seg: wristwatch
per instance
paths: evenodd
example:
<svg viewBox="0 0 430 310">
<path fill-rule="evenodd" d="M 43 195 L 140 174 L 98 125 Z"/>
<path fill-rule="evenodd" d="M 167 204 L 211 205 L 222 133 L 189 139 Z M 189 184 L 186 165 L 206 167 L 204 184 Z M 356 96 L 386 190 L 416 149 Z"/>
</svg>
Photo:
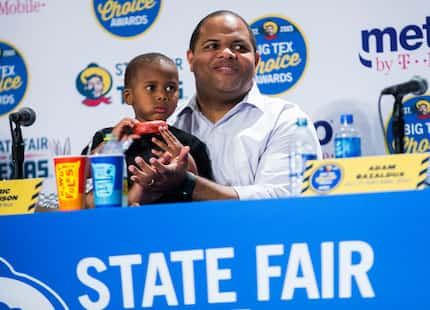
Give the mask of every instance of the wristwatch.
<svg viewBox="0 0 430 310">
<path fill-rule="evenodd" d="M 180 190 L 182 198 L 187 201 L 191 201 L 192 199 L 192 194 L 196 184 L 196 176 L 193 174 L 189 172 L 186 172 L 185 175 L 184 181 Z"/>
</svg>

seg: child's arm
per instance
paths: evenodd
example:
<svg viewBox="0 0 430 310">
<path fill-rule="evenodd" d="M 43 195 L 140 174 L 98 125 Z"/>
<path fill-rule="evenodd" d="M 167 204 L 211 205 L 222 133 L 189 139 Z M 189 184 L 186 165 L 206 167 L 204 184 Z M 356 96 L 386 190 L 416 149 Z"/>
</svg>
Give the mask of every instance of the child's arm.
<svg viewBox="0 0 430 310">
<path fill-rule="evenodd" d="M 158 151 L 153 149 L 152 151 L 157 157 L 161 158 L 164 152 L 170 153 L 173 158 L 176 158 L 179 154 L 181 150 L 184 146 L 182 144 L 168 129 L 168 127 L 160 127 L 160 132 L 165 142 L 161 141 L 156 138 L 152 138 L 152 142 L 162 149 L 165 152 Z M 198 175 L 198 171 L 197 166 L 191 154 L 188 154 L 188 163 L 187 170 L 197 175 Z"/>
<path fill-rule="evenodd" d="M 133 129 L 136 124 L 140 122 L 135 119 L 131 118 L 125 118 L 118 122 L 113 128 L 111 132 L 118 140 L 122 141 L 126 141 L 130 139 L 136 139 L 140 137 L 140 135 L 134 134 L 131 129 Z M 105 135 L 109 131 L 103 131 L 101 130 L 96 132 L 96 133 L 92 139 L 91 146 L 91 150 L 88 150 L 89 146 L 85 147 L 81 153 L 83 155 L 91 154 L 89 155 L 98 154 L 104 145 L 103 139 Z"/>
</svg>

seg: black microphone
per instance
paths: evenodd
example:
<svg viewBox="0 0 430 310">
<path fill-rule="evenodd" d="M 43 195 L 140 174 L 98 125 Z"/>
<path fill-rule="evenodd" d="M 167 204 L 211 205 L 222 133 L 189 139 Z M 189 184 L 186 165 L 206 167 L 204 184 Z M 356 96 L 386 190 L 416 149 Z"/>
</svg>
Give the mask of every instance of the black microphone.
<svg viewBox="0 0 430 310">
<path fill-rule="evenodd" d="M 402 96 L 407 94 L 412 93 L 415 95 L 422 95 L 427 91 L 428 85 L 427 81 L 423 78 L 418 76 L 414 76 L 410 81 L 395 85 L 386 88 L 382 90 L 381 95 L 385 95 L 389 94 L 398 96 Z"/>
<path fill-rule="evenodd" d="M 23 126 L 30 126 L 34 123 L 36 118 L 36 114 L 34 110 L 28 107 L 24 107 L 17 112 L 11 113 L 9 115 L 9 119 L 17 124 L 19 124 Z"/>
</svg>

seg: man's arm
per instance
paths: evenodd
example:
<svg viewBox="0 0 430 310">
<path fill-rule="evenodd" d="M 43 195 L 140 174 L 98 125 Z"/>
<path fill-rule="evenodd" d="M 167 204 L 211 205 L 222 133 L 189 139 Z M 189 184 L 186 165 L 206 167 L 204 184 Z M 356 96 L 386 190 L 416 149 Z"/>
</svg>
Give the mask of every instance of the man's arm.
<svg viewBox="0 0 430 310">
<path fill-rule="evenodd" d="M 215 200 L 219 200 L 240 199 L 237 193 L 233 187 L 224 186 L 208 180 L 202 177 L 197 176 L 195 181 L 195 185 L 194 189 L 192 193 L 192 200 L 195 201 Z"/>
<path fill-rule="evenodd" d="M 168 192 L 174 190 L 182 191 L 184 195 L 190 195 L 192 199 L 197 201 L 210 200 L 237 199 L 239 198 L 234 188 L 220 185 L 206 179 L 187 172 L 189 147 L 187 146 L 182 148 L 179 155 L 171 161 L 167 161 L 162 158 L 156 159 L 151 157 L 150 161 L 152 177 L 155 181 L 153 185 L 147 190 L 157 192 Z M 132 180 L 139 183 L 142 181 L 144 183 L 145 176 L 141 169 L 148 169 L 148 165 L 141 162 L 137 162 L 138 169 L 136 167 L 129 170 L 133 173 Z"/>
<path fill-rule="evenodd" d="M 258 167 L 255 173 L 254 183 L 249 185 L 241 186 L 233 186 L 237 192 L 240 199 L 251 199 L 274 198 L 287 197 L 291 195 L 289 191 L 289 171 L 288 148 L 288 144 L 294 143 L 296 138 L 295 133 L 297 127 L 295 123 L 298 116 L 308 118 L 300 109 L 296 108 L 295 110 L 289 110 L 285 111 L 280 115 L 278 123 L 276 127 L 273 131 L 264 151 L 260 156 Z M 316 131 L 313 125 L 307 127 L 308 133 L 313 139 L 317 158 L 321 159 L 322 155 L 320 146 Z M 310 120 L 308 124 L 313 124 Z"/>
<path fill-rule="evenodd" d="M 294 140 L 295 125 L 294 121 L 296 116 L 300 116 L 307 117 L 301 112 L 295 110 L 294 117 L 285 113 L 281 117 L 277 127 L 273 132 L 272 136 L 260 158 L 253 184 L 241 186 L 234 186 L 230 187 L 217 184 L 201 177 L 196 177 L 194 188 L 191 195 L 192 199 L 197 201 L 206 200 L 237 199 L 251 199 L 274 198 L 286 197 L 290 195 L 288 188 L 288 164 L 287 143 Z M 151 159 L 151 164 L 157 172 L 156 180 L 157 190 L 161 191 L 181 188 L 185 184 L 186 162 L 187 155 L 183 151 L 179 157 L 168 165 L 164 165 L 155 159 Z M 321 159 L 321 150 L 316 132 L 313 127 L 309 127 L 309 133 L 313 136 L 317 150 L 317 157 Z"/>
</svg>

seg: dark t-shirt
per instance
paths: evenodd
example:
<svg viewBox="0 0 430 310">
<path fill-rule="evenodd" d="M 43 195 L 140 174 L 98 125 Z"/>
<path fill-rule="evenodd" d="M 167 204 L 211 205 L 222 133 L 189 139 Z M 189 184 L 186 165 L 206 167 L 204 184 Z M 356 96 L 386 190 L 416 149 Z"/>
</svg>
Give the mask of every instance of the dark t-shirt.
<svg viewBox="0 0 430 310">
<path fill-rule="evenodd" d="M 198 170 L 198 174 L 206 179 L 213 180 L 211 165 L 207 150 L 206 145 L 194 136 L 181 130 L 169 125 L 169 129 L 176 138 L 185 146 L 190 146 L 190 153 L 194 159 Z M 138 156 L 142 157 L 148 163 L 150 158 L 155 156 L 150 150 L 160 148 L 150 141 L 153 137 L 157 137 L 161 141 L 163 140 L 160 134 L 147 134 L 149 135 L 144 135 L 139 139 L 135 139 L 125 153 L 125 156 L 127 167 L 132 164 L 135 165 L 134 157 Z M 177 202 L 186 201 L 180 191 L 175 191 L 173 192 L 165 193 L 162 197 L 152 203 L 171 202 Z M 96 148 L 102 142 L 105 135 L 112 132 L 113 127 L 110 127 L 97 131 L 93 137 L 92 144 L 92 149 Z M 132 186 L 132 181 L 130 180 L 131 174 L 127 168 L 128 180 L 128 185 Z M 84 147 L 82 154 L 88 154 L 88 147 Z"/>
</svg>

